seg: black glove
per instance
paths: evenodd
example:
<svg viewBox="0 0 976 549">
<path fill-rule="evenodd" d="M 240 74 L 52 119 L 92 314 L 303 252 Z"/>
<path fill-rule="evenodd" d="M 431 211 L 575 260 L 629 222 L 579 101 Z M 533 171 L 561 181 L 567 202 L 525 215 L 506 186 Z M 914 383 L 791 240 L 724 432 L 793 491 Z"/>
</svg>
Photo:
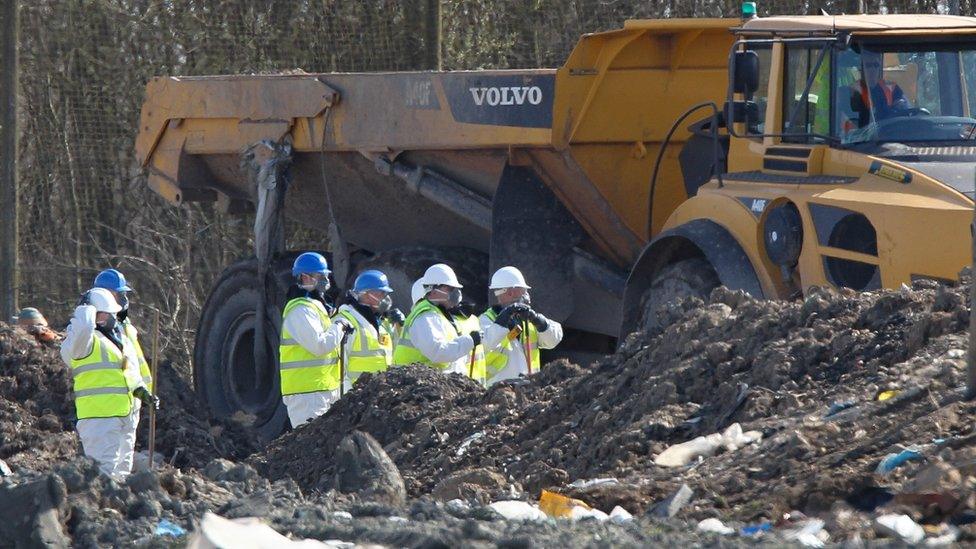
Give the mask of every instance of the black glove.
<svg viewBox="0 0 976 549">
<path fill-rule="evenodd" d="M 406 319 L 404 314 L 399 308 L 393 308 L 386 313 L 386 318 L 391 322 L 396 324 L 403 325 Z"/>
<path fill-rule="evenodd" d="M 88 305 L 90 302 L 90 294 L 91 290 L 89 290 L 80 295 L 76 306 Z"/>
<path fill-rule="evenodd" d="M 469 335 L 472 339 L 474 343 L 474 347 L 480 344 L 482 339 L 482 335 L 480 331 L 476 330 L 471 332 L 470 331 Z"/>
<path fill-rule="evenodd" d="M 536 327 L 537 331 L 541 332 L 545 332 L 549 326 L 549 322 L 544 316 L 533 310 L 529 309 L 527 317 L 527 320 L 531 322 Z"/>
<path fill-rule="evenodd" d="M 520 303 L 515 303 L 504 308 L 498 315 L 494 322 L 499 325 L 507 329 L 511 329 L 518 325 L 521 321 L 525 319 L 527 314 L 530 310 L 528 306 Z"/>
<path fill-rule="evenodd" d="M 148 389 L 144 387 L 139 387 L 133 391 L 133 395 L 144 403 L 158 410 L 160 402 L 159 398 L 148 391 Z"/>
</svg>

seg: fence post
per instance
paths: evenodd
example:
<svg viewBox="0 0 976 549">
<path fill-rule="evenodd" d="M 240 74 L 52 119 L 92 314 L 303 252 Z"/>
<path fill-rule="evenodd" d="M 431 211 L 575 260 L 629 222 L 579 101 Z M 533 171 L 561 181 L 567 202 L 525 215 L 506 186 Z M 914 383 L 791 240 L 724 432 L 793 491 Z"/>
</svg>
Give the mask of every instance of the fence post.
<svg viewBox="0 0 976 549">
<path fill-rule="evenodd" d="M 17 105 L 18 81 L 17 76 L 18 14 L 19 0 L 4 0 L 0 9 L 0 32 L 2 43 L 2 68 L 0 72 L 0 135 L 0 320 L 6 321 L 17 312 L 18 268 L 17 132 Z"/>
<path fill-rule="evenodd" d="M 433 70 L 442 70 L 443 65 L 442 52 L 442 9 L 440 0 L 427 0 L 425 29 L 426 33 L 425 39 L 425 43 L 427 50 L 426 68 Z"/>
</svg>

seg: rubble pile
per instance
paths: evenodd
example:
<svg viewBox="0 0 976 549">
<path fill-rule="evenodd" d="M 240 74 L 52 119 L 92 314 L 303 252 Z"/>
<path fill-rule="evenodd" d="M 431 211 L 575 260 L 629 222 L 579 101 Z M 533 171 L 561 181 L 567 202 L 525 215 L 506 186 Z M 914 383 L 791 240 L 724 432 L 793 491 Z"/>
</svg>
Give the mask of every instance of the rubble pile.
<svg viewBox="0 0 976 549">
<path fill-rule="evenodd" d="M 0 456 L 16 471 L 0 483 L 0 493 L 32 479 L 43 479 L 66 533 L 77 545 L 129 543 L 153 534 L 164 520 L 191 531 L 207 511 L 226 518 L 262 516 L 279 532 L 298 537 L 398 545 L 552 544 L 604 539 L 626 547 L 665 542 L 736 542 L 755 537 L 813 546 L 829 541 L 880 538 L 929 543 L 976 542 L 976 403 L 964 399 L 965 359 L 968 346 L 968 289 L 920 281 L 910 288 L 864 293 L 816 289 L 795 303 L 763 301 L 720 288 L 705 302 L 693 298 L 665 312 L 667 329 L 630 335 L 617 353 L 584 367 L 563 360 L 550 363 L 538 375 L 483 389 L 468 379 L 414 366 L 365 377 L 325 415 L 282 436 L 258 454 L 241 421 L 220 422 L 209 419 L 176 373 L 161 375 L 160 449 L 168 461 L 160 471 L 135 474 L 124 487 L 96 476 L 90 463 L 79 457 L 71 423 L 70 381 L 55 351 L 37 347 L 9 327 L 0 330 Z"/>
</svg>

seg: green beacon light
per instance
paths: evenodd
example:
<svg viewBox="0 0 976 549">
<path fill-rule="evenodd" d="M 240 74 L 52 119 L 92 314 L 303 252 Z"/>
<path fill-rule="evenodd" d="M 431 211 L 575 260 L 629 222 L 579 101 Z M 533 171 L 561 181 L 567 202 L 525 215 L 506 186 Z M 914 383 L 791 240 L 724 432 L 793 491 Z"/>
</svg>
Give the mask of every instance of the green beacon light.
<svg viewBox="0 0 976 549">
<path fill-rule="evenodd" d="M 757 16 L 757 8 L 755 2 L 743 2 L 741 9 L 741 16 L 743 20 L 754 18 Z"/>
</svg>

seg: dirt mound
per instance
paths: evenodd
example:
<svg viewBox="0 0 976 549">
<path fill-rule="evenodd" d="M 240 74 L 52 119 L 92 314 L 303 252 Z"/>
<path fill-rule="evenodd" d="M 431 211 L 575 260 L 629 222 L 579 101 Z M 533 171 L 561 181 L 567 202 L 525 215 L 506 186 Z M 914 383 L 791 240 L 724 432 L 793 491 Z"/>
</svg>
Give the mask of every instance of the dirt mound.
<svg viewBox="0 0 976 549">
<path fill-rule="evenodd" d="M 418 460 L 427 447 L 441 447 L 446 437 L 440 422 L 460 410 L 473 410 L 481 403 L 483 391 L 478 384 L 459 375 L 448 376 L 426 367 L 413 366 L 394 369 L 383 375 L 364 375 L 351 392 L 338 402 L 324 415 L 277 439 L 261 454 L 253 459 L 260 471 L 272 479 L 293 477 L 303 489 L 330 490 L 335 466 L 335 453 L 343 437 L 357 430 L 369 433 L 381 444 L 401 469 Z M 407 486 L 409 492 L 416 493 L 418 489 Z"/>
<path fill-rule="evenodd" d="M 482 390 L 462 379 L 416 368 L 397 369 L 365 381 L 323 417 L 283 438 L 257 460 L 272 479 L 291 475 L 306 489 L 328 489 L 333 447 L 352 428 L 375 435 L 399 467 L 412 496 L 427 494 L 451 473 L 476 467 L 497 471 L 537 496 L 539 488 L 554 487 L 591 501 L 606 510 L 620 502 L 636 513 L 669 496 L 684 482 L 696 493 L 687 517 L 720 516 L 742 521 L 773 520 L 794 509 L 817 514 L 839 503 L 865 507 L 865 494 L 877 489 L 892 497 L 918 473 L 926 461 L 953 464 L 968 459 L 973 404 L 961 399 L 968 320 L 966 290 L 921 281 L 912 288 L 859 294 L 848 291 L 816 290 L 798 302 L 761 301 L 719 288 L 706 303 L 693 299 L 673 309 L 667 330 L 630 336 L 617 353 L 585 369 L 560 360 L 545 367 L 540 375 Z M 734 423 L 763 434 L 762 442 L 693 463 L 691 467 L 667 468 L 655 464 L 655 457 L 669 446 L 726 429 Z M 873 473 L 881 459 L 910 445 L 921 447 L 926 456 L 881 479 Z M 590 491 L 567 487 L 569 480 L 614 476 L 622 482 Z M 311 460 L 305 448 L 322 447 Z"/>
</svg>

